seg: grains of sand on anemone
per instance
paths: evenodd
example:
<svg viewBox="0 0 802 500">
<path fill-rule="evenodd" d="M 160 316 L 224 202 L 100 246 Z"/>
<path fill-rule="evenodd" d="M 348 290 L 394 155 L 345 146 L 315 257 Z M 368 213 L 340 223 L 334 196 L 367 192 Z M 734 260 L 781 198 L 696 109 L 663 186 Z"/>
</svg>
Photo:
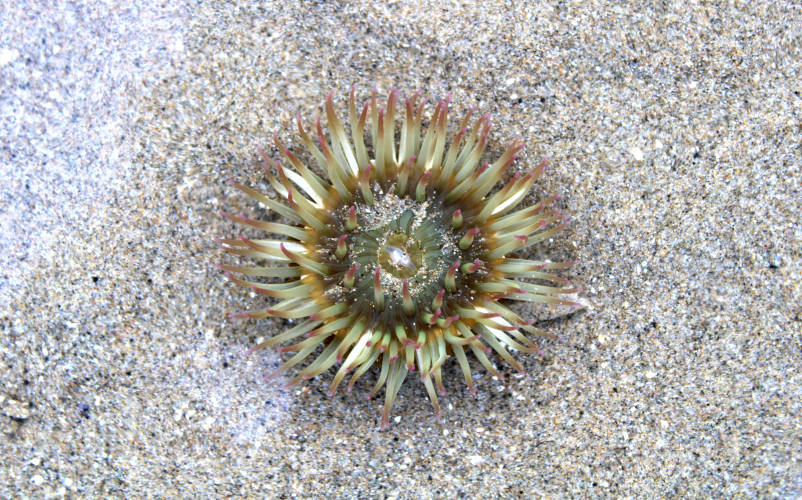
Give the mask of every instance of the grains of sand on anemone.
<svg viewBox="0 0 802 500">
<path fill-rule="evenodd" d="M 522 367 L 510 351 L 535 352 L 539 350 L 528 335 L 552 337 L 508 308 L 508 301 L 574 305 L 568 281 L 554 273 L 572 264 L 514 258 L 516 253 L 554 236 L 568 223 L 552 205 L 553 195 L 532 206 L 516 208 L 545 169 L 545 162 L 497 187 L 524 144 L 517 138 L 493 163 L 482 163 L 491 124 L 488 115 L 472 121 L 472 111 L 463 118 L 452 135 L 447 128 L 448 99 L 439 101 L 424 128 L 425 103 L 417 93 L 399 103 L 399 93 L 392 90 L 383 108 L 374 94 L 359 110 L 352 87 L 345 126 L 336 113 L 330 93 L 325 104 L 328 138 L 319 120 L 313 129 L 307 130 L 298 117 L 298 133 L 317 165 L 307 165 L 273 135 L 277 159 L 271 159 L 260 150 L 265 174 L 276 195 L 271 196 L 244 185 L 231 183 L 268 209 L 281 215 L 286 223 L 264 221 L 222 213 L 235 222 L 254 227 L 279 238 L 222 240 L 223 250 L 257 260 L 266 265 L 220 265 L 232 281 L 276 300 L 266 308 L 236 313 L 231 316 L 256 319 L 274 317 L 297 321 L 291 328 L 258 344 L 257 349 L 287 343 L 279 351 L 293 353 L 274 373 L 282 373 L 310 359 L 291 379 L 290 385 L 315 376 L 339 364 L 329 392 L 333 393 L 347 377 L 349 392 L 357 379 L 374 366 L 380 373 L 370 396 L 385 388 L 381 428 L 388 428 L 390 409 L 409 371 L 416 371 L 439 415 L 437 392 L 443 392 L 441 368 L 450 357 L 456 357 L 470 391 L 474 392 L 467 354 L 472 354 L 491 374 L 503 379 L 491 360 L 495 354 L 520 371 Z"/>
</svg>

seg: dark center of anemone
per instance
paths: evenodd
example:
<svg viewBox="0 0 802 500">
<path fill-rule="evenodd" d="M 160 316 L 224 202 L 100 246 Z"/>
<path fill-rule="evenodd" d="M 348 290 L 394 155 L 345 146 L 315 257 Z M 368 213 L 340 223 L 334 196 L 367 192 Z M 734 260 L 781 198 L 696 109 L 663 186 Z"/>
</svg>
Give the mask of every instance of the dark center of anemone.
<svg viewBox="0 0 802 500">
<path fill-rule="evenodd" d="M 360 307 L 376 304 L 376 270 L 384 300 L 384 307 L 376 311 L 380 314 L 402 315 L 404 282 L 418 312 L 429 308 L 433 299 L 444 286 L 444 278 L 449 268 L 463 256 L 458 245 L 460 236 L 450 225 L 452 209 L 448 209 L 440 200 L 418 202 L 407 196 L 399 197 L 391 192 L 379 197 L 381 201 L 371 205 L 355 204 L 359 225 L 349 239 L 348 253 L 343 262 L 350 267 L 353 262 L 360 264 L 355 276 L 355 287 L 349 294 L 353 304 Z"/>
</svg>

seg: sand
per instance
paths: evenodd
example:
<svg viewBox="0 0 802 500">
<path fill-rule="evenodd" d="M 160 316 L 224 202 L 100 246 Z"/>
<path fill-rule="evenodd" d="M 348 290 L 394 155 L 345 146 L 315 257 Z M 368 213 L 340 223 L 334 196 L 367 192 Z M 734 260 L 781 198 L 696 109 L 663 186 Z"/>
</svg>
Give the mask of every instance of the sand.
<svg viewBox="0 0 802 500">
<path fill-rule="evenodd" d="M 802 95 L 802 10 L 795 2 L 665 3 L 548 2 L 505 6 L 487 3 L 165 2 L 30 2 L 11 0 L 0 6 L 0 414 L 0 498 L 174 498 L 267 497 L 387 498 L 792 497 L 802 495 L 802 290 Z M 399 394 L 389 431 L 379 432 L 380 400 L 365 400 L 376 374 L 369 374 L 350 392 L 326 396 L 331 373 L 284 391 L 282 379 L 262 381 L 282 358 L 272 350 L 245 356 L 257 338 L 285 328 L 279 320 L 229 320 L 225 313 L 263 304 L 265 300 L 231 285 L 214 266 L 226 260 L 213 238 L 238 234 L 217 210 L 254 212 L 255 207 L 225 181 L 264 185 L 254 148 L 276 131 L 295 145 L 291 119 L 298 112 L 311 123 L 332 89 L 340 106 L 353 83 L 363 101 L 373 88 L 422 93 L 433 101 L 451 94 L 454 118 L 474 106 L 493 117 L 491 149 L 496 151 L 520 134 L 528 146 L 517 162 L 525 168 L 548 156 L 552 163 L 530 200 L 557 192 L 572 224 L 538 251 L 550 258 L 580 260 L 566 275 L 583 288 L 586 307 L 571 311 L 520 310 L 566 341 L 542 341 L 545 356 L 518 354 L 528 373 L 500 383 L 476 365 L 476 398 L 465 388 L 456 362 L 446 363 L 442 416 L 436 419 L 421 383 L 409 379 Z"/>
</svg>

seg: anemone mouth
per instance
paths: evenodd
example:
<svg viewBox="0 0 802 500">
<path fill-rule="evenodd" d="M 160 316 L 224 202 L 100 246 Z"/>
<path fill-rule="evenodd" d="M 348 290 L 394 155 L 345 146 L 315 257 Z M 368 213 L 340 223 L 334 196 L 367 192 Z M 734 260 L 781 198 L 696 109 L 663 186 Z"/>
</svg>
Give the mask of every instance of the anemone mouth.
<svg viewBox="0 0 802 500">
<path fill-rule="evenodd" d="M 325 102 L 330 140 L 326 140 L 318 119 L 316 144 L 298 119 L 298 133 L 317 163 L 317 168 L 307 166 L 274 135 L 274 143 L 282 160 L 273 160 L 262 153 L 265 172 L 279 200 L 242 185 L 234 185 L 290 222 L 286 224 L 225 216 L 287 239 L 223 240 L 223 248 L 230 253 L 280 263 L 275 267 L 222 265 L 232 280 L 279 301 L 264 309 L 234 315 L 251 318 L 277 317 L 304 320 L 292 328 L 261 343 L 257 348 L 293 341 L 298 342 L 280 350 L 296 353 L 277 370 L 276 375 L 318 354 L 289 384 L 313 377 L 340 363 L 330 392 L 351 372 L 348 388 L 373 365 L 379 365 L 379 377 L 371 396 L 384 386 L 386 394 L 381 426 L 389 426 L 389 410 L 409 370 L 417 370 L 438 413 L 436 386 L 442 393 L 441 366 L 447 358 L 456 357 L 471 392 L 473 388 L 466 352 L 471 352 L 488 371 L 503 379 L 486 354 L 494 352 L 519 371 L 522 367 L 509 351 L 539 352 L 527 334 L 552 338 L 506 307 L 509 300 L 577 305 L 566 296 L 578 292 L 554 272 L 571 264 L 511 258 L 513 254 L 553 236 L 567 224 L 560 212 L 551 207 L 554 195 L 533 206 L 515 210 L 545 166 L 545 162 L 497 187 L 504 171 L 512 164 L 524 143 L 516 139 L 494 163 L 481 163 L 490 126 L 486 115 L 470 126 L 470 112 L 449 142 L 447 128 L 448 100 L 438 102 L 427 129 L 421 128 L 424 106 L 417 93 L 404 101 L 405 112 L 396 141 L 398 93 L 391 92 L 385 108 L 379 107 L 375 92 L 359 114 L 353 88 L 349 100 L 350 141 L 334 110 L 331 93 Z M 282 278 L 290 281 L 269 284 L 262 278 Z M 240 279 L 230 273 L 240 273 L 257 279 Z"/>
<path fill-rule="evenodd" d="M 420 272 L 424 272 L 430 262 L 422 260 L 424 255 L 421 242 L 417 235 L 404 232 L 398 232 L 388 231 L 383 234 L 380 240 L 376 239 L 378 249 L 377 260 L 379 266 L 384 268 L 391 278 L 396 280 L 414 278 Z M 423 246 L 427 248 L 424 241 Z"/>
</svg>

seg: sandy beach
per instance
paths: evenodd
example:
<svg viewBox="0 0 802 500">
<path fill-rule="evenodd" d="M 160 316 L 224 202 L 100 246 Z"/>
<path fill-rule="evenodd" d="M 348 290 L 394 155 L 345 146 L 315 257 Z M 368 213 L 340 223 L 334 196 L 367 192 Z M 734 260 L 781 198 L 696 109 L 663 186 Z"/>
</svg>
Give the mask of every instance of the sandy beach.
<svg viewBox="0 0 802 500">
<path fill-rule="evenodd" d="M 499 4 L 488 2 L 132 2 L 11 0 L 0 6 L 0 452 L 0 498 L 795 498 L 802 495 L 802 11 L 798 2 L 542 2 Z M 334 370 L 286 390 L 286 378 L 263 380 L 287 356 L 270 349 L 247 355 L 256 340 L 285 330 L 287 321 L 228 319 L 227 313 L 266 304 L 265 298 L 230 283 L 215 266 L 228 261 L 215 240 L 240 231 L 217 211 L 254 213 L 254 204 L 226 182 L 266 187 L 255 147 L 269 147 L 274 130 L 292 147 L 300 147 L 293 123 L 296 112 L 312 124 L 330 90 L 341 113 L 352 84 L 362 103 L 372 91 L 421 92 L 431 103 L 450 95 L 452 125 L 472 107 L 493 117 L 489 150 L 497 153 L 519 135 L 527 146 L 516 163 L 530 167 L 549 157 L 548 174 L 534 186 L 529 203 L 559 192 L 561 210 L 572 218 L 569 228 L 530 254 L 580 262 L 563 274 L 583 290 L 584 308 L 550 309 L 515 305 L 515 310 L 566 341 L 539 340 L 544 356 L 518 353 L 526 376 L 493 359 L 508 379 L 503 383 L 472 361 L 477 396 L 470 394 L 455 360 L 446 362 L 439 420 L 417 376 L 407 380 L 397 397 L 388 431 L 379 431 L 382 397 L 365 399 L 378 375 L 373 369 L 350 391 L 327 396 Z"/>
</svg>

